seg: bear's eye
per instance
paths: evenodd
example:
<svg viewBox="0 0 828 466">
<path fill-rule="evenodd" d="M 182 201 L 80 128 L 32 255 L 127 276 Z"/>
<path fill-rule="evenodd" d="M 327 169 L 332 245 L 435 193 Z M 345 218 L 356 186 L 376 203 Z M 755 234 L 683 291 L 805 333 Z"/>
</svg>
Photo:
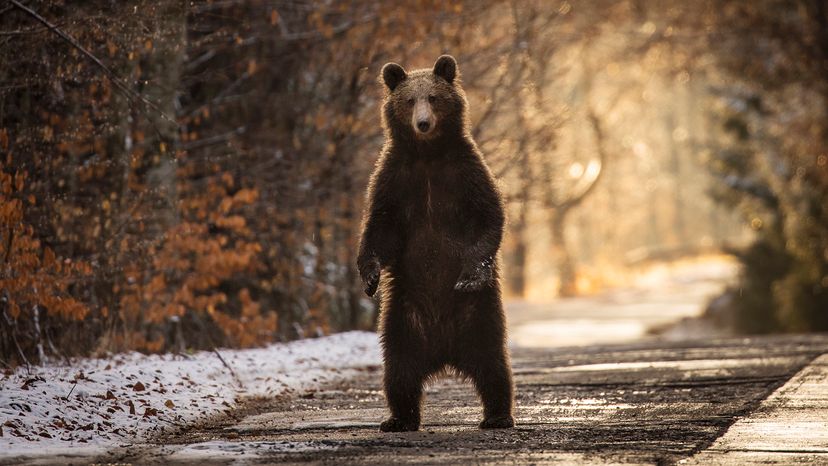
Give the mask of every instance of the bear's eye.
<svg viewBox="0 0 828 466">
<path fill-rule="evenodd" d="M 428 99 L 430 103 L 434 103 L 436 101 L 436 97 L 433 95 L 429 95 Z"/>
<path fill-rule="evenodd" d="M 409 98 L 407 101 L 408 105 L 412 105 L 414 104 L 414 100 L 413 98 Z"/>
</svg>

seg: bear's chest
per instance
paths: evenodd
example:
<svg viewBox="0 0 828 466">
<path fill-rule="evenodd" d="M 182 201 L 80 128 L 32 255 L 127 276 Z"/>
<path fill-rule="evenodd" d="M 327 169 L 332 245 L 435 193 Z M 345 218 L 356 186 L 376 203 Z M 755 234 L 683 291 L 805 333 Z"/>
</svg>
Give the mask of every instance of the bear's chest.
<svg viewBox="0 0 828 466">
<path fill-rule="evenodd" d="M 446 233 L 450 233 L 459 228 L 467 194 L 460 180 L 429 174 L 431 176 L 417 176 L 410 180 L 406 188 L 403 198 L 403 207 L 405 214 L 405 222 L 412 228 L 426 228 Z"/>
</svg>

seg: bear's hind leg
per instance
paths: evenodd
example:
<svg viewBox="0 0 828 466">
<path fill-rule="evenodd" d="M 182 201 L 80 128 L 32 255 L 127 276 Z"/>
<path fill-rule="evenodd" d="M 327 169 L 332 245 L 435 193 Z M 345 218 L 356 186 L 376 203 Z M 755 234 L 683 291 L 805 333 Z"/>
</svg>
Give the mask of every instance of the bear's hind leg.
<svg viewBox="0 0 828 466">
<path fill-rule="evenodd" d="M 384 383 L 387 402 L 392 416 L 380 424 L 380 431 L 387 432 L 418 431 L 421 420 L 421 406 L 423 385 L 427 374 L 419 368 L 417 362 L 404 357 L 386 357 Z"/>
<path fill-rule="evenodd" d="M 484 409 L 484 420 L 480 423 L 479 428 L 513 428 L 515 424 L 512 414 L 513 402 L 513 385 L 507 356 L 502 353 L 488 358 L 475 359 L 471 365 L 462 371 L 470 376 L 481 399 Z"/>
<path fill-rule="evenodd" d="M 504 317 L 499 302 L 499 296 L 488 296 L 483 293 L 483 299 L 478 300 L 472 314 L 478 316 L 461 333 L 452 365 L 473 382 L 484 407 L 484 419 L 480 424 L 480 428 L 509 428 L 514 426 L 513 410 L 514 390 L 510 362 L 506 347 Z"/>
</svg>

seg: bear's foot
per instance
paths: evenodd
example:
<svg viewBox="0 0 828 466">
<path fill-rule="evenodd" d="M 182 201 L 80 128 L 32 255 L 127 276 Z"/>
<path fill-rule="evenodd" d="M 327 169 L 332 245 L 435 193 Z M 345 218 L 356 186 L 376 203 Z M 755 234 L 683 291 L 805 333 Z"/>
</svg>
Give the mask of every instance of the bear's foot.
<svg viewBox="0 0 828 466">
<path fill-rule="evenodd" d="M 419 430 L 419 422 L 411 420 L 407 421 L 395 417 L 391 417 L 384 421 L 380 425 L 380 431 L 385 432 L 398 432 L 415 431 Z"/>
<path fill-rule="evenodd" d="M 494 416 L 484 419 L 479 425 L 480 429 L 503 428 L 512 428 L 516 425 L 513 416 Z"/>
</svg>

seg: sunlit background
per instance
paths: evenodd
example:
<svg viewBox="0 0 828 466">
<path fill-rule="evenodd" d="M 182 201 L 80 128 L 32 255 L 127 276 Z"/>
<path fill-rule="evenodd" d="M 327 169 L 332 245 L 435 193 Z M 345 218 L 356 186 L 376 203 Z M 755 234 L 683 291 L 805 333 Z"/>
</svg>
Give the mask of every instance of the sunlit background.
<svg viewBox="0 0 828 466">
<path fill-rule="evenodd" d="M 503 282 L 513 343 L 526 346 L 558 346 L 657 338 L 704 338 L 743 333 L 827 331 L 828 321 L 828 13 L 822 0 L 782 1 L 414 1 L 410 2 L 257 0 L 184 2 L 164 1 L 119 2 L 30 1 L 0 5 L 0 358 L 6 366 L 68 356 L 135 349 L 150 352 L 255 345 L 374 326 L 378 306 L 363 294 L 354 265 L 366 183 L 383 141 L 379 118 L 382 90 L 376 78 L 383 63 L 395 61 L 409 69 L 429 67 L 442 52 L 456 56 L 469 102 L 472 132 L 507 197 L 509 219 L 502 254 Z"/>
</svg>

